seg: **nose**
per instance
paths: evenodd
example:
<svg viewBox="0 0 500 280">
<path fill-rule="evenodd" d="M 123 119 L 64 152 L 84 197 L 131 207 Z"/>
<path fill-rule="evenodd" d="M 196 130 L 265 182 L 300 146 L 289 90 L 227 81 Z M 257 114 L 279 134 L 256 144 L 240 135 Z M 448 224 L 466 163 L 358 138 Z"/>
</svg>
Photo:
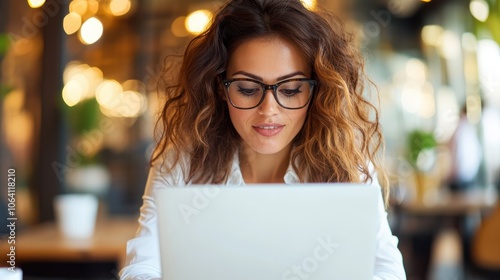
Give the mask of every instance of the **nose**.
<svg viewBox="0 0 500 280">
<path fill-rule="evenodd" d="M 271 116 L 276 114 L 279 112 L 279 108 L 280 106 L 277 102 L 273 94 L 273 89 L 269 89 L 264 92 L 264 99 L 258 108 L 258 110 L 259 114 L 267 116 Z"/>
</svg>

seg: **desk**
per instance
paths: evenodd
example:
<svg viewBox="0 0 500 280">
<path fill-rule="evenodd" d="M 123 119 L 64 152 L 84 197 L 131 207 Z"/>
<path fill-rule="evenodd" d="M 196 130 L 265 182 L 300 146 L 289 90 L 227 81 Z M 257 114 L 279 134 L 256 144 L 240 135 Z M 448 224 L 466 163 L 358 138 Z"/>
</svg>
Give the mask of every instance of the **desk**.
<svg viewBox="0 0 500 280">
<path fill-rule="evenodd" d="M 459 255 L 462 255 L 465 266 L 471 266 L 470 245 L 475 229 L 480 223 L 483 217 L 494 210 L 496 201 L 496 194 L 481 190 L 475 190 L 467 193 L 450 193 L 446 192 L 440 193 L 426 201 L 407 200 L 400 203 L 391 200 L 391 208 L 395 217 L 393 232 L 399 237 L 402 244 L 408 252 L 405 258 L 409 279 L 424 279 L 432 265 L 432 254 L 436 252 L 435 248 L 439 248 L 435 239 L 443 230 L 450 229 L 459 233 L 462 244 L 459 244 Z"/>
<path fill-rule="evenodd" d="M 64 238 L 57 228 L 56 223 L 47 223 L 31 227 L 22 232 L 18 232 L 16 239 L 16 263 L 44 261 L 83 261 L 92 262 L 105 261 L 116 262 L 120 269 L 124 263 L 126 248 L 126 242 L 134 236 L 137 229 L 137 220 L 129 218 L 113 218 L 97 222 L 93 238 L 86 240 L 73 240 Z M 2 241 L 0 244 L 0 260 L 5 264 L 6 253 L 11 246 Z"/>
<path fill-rule="evenodd" d="M 446 192 L 438 193 L 433 197 L 424 202 L 425 201 L 410 200 L 399 203 L 392 203 L 395 210 L 414 215 L 448 215 L 462 215 L 492 210 L 496 202 L 496 194 L 486 191 L 478 190 L 462 193 L 454 193 Z"/>
<path fill-rule="evenodd" d="M 412 233 L 417 232 L 422 225 L 422 221 L 426 220 L 432 222 L 442 220 L 449 223 L 452 222 L 454 227 L 459 228 L 467 217 L 475 217 L 480 219 L 485 212 L 489 212 L 493 210 L 497 199 L 496 194 L 482 190 L 476 190 L 464 193 L 453 193 L 447 192 L 437 193 L 433 198 L 426 201 L 408 200 L 404 200 L 400 203 L 391 200 L 391 207 L 396 217 L 393 231 L 398 234 Z M 445 226 L 439 221 L 438 225 Z"/>
</svg>

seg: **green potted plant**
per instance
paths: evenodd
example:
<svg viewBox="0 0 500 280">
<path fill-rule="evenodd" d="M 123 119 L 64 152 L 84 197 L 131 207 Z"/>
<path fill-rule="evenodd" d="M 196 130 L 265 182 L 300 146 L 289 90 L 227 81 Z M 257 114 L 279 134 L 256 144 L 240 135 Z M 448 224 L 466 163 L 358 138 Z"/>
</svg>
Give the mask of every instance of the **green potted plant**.
<svg viewBox="0 0 500 280">
<path fill-rule="evenodd" d="M 500 45 L 500 0 L 487 0 L 488 8 L 488 16 L 484 22 L 477 20 L 474 21 L 475 25 L 475 31 L 477 35 L 481 36 L 483 32 L 487 32 L 488 35 Z"/>
<path fill-rule="evenodd" d="M 427 174 L 434 166 L 436 162 L 436 152 L 437 142 L 433 134 L 429 132 L 417 129 L 412 131 L 408 135 L 407 140 L 408 152 L 407 156 L 409 163 L 414 167 L 416 178 L 416 196 L 418 200 L 423 200 L 428 186 L 426 178 L 427 178 Z"/>
<path fill-rule="evenodd" d="M 0 65 L 3 60 L 3 56 L 6 54 L 10 44 L 9 37 L 5 34 L 0 33 Z M 0 76 L 0 99 L 3 99 L 7 94 L 7 93 L 11 91 L 11 88 L 3 84 Z"/>
<path fill-rule="evenodd" d="M 70 106 L 63 104 L 63 111 L 66 117 L 67 123 L 70 133 L 70 141 L 67 151 L 73 153 L 76 161 L 66 173 L 64 179 L 66 187 L 66 192 L 73 193 L 89 193 L 99 195 L 103 194 L 108 188 L 110 179 L 107 169 L 99 160 L 99 152 L 101 148 L 104 135 L 98 128 L 101 118 L 101 113 L 99 109 L 99 105 L 95 98 L 90 98 L 80 102 L 74 106 Z"/>
</svg>

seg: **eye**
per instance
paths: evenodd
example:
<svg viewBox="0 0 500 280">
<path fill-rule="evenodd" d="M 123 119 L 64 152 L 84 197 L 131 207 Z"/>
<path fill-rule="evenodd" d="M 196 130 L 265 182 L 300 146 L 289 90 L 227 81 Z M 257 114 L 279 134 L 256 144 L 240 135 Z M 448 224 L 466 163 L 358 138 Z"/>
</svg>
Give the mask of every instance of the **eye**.
<svg viewBox="0 0 500 280">
<path fill-rule="evenodd" d="M 262 86 L 259 84 L 252 81 L 235 81 L 235 82 L 231 84 L 230 90 L 232 90 L 235 94 L 239 94 L 243 96 L 250 97 L 257 96 L 261 94 L 262 90 Z"/>
<path fill-rule="evenodd" d="M 293 89 L 280 89 L 280 93 L 281 93 L 286 96 L 291 97 L 302 92 L 300 89 L 300 87 Z"/>
<path fill-rule="evenodd" d="M 256 87 L 250 88 L 248 87 L 238 86 L 237 91 L 238 89 L 238 92 L 244 95 L 248 95 L 249 96 L 254 95 L 258 93 L 259 93 L 260 89 Z"/>
<path fill-rule="evenodd" d="M 299 82 L 288 82 L 286 83 L 281 85 L 278 89 L 279 93 L 286 97 L 292 97 L 300 93 L 302 93 L 302 87 L 303 83 Z"/>
</svg>

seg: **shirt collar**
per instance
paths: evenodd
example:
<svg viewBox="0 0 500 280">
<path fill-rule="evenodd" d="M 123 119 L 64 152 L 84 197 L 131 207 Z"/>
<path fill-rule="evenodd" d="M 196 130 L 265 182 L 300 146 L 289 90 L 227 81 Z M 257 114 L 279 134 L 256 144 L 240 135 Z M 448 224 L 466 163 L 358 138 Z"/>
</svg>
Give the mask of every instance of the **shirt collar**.
<svg viewBox="0 0 500 280">
<path fill-rule="evenodd" d="M 239 164 L 239 159 L 238 150 L 233 156 L 233 158 L 230 173 L 226 182 L 226 185 L 245 185 L 245 183 L 242 176 L 241 170 Z"/>
<path fill-rule="evenodd" d="M 284 179 L 285 184 L 293 184 L 300 183 L 299 177 L 293 168 L 291 163 L 290 163 L 285 174 Z"/>
<path fill-rule="evenodd" d="M 226 185 L 246 185 L 243 179 L 239 163 L 239 156 L 238 151 L 234 154 L 230 172 L 230 173 L 226 182 Z M 300 182 L 298 176 L 294 170 L 291 164 L 289 164 L 289 165 L 286 172 L 284 176 L 284 180 L 285 184 L 295 184 Z"/>
</svg>

